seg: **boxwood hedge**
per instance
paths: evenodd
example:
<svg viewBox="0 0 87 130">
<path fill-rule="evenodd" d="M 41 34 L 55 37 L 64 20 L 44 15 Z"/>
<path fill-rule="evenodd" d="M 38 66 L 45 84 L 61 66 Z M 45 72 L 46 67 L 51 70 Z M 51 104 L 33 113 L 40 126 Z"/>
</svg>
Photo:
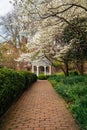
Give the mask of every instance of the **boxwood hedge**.
<svg viewBox="0 0 87 130">
<path fill-rule="evenodd" d="M 25 90 L 34 82 L 37 80 L 37 76 L 36 75 L 26 71 L 15 71 L 11 69 L 2 68 L 4 69 L 0 69 L 0 116 L 5 112 L 6 112 L 9 107 L 10 107 L 14 100 L 16 100 L 24 91 Z"/>
</svg>

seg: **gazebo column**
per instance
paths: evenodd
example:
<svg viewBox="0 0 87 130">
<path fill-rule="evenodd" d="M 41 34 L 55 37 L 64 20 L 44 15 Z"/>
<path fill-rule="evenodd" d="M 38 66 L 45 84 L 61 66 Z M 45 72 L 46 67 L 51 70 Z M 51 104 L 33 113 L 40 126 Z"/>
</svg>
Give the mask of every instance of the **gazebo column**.
<svg viewBox="0 0 87 130">
<path fill-rule="evenodd" d="M 49 75 L 51 75 L 51 64 L 49 67 Z"/>
<path fill-rule="evenodd" d="M 46 66 L 44 66 L 44 75 L 46 75 Z"/>
<path fill-rule="evenodd" d="M 39 66 L 37 66 L 37 76 L 39 76 Z"/>
<path fill-rule="evenodd" d="M 32 73 L 34 73 L 34 66 L 32 64 Z"/>
</svg>

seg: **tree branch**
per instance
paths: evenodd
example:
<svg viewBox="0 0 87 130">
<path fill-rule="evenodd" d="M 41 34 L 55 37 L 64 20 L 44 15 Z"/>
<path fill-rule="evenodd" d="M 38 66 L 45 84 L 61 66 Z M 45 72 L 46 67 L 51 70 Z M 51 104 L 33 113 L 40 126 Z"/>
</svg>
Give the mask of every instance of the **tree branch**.
<svg viewBox="0 0 87 130">
<path fill-rule="evenodd" d="M 1 37 L 5 40 L 7 41 L 7 39 L 0 34 L 0 38 Z"/>
<path fill-rule="evenodd" d="M 55 8 L 49 8 L 49 10 L 54 10 L 59 9 L 59 8 L 68 6 L 72 7 L 77 7 L 81 8 L 86 11 L 87 11 L 87 8 L 79 4 L 75 3 L 65 3 L 67 4 L 62 4 L 59 6 Z M 68 9 L 69 7 L 66 8 Z M 61 12 L 60 11 L 60 13 L 61 13 Z"/>
</svg>

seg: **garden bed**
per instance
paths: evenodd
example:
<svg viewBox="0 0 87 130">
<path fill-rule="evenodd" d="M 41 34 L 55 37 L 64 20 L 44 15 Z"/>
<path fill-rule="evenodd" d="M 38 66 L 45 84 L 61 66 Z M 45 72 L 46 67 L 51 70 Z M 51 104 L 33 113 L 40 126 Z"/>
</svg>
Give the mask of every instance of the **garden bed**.
<svg viewBox="0 0 87 130">
<path fill-rule="evenodd" d="M 67 77 L 61 76 L 51 76 L 49 79 L 53 86 L 59 94 L 63 95 L 62 96 L 66 101 L 68 105 L 68 107 L 72 112 L 76 120 L 80 126 L 82 130 L 87 130 L 87 75 L 83 76 L 71 76 Z"/>
</svg>

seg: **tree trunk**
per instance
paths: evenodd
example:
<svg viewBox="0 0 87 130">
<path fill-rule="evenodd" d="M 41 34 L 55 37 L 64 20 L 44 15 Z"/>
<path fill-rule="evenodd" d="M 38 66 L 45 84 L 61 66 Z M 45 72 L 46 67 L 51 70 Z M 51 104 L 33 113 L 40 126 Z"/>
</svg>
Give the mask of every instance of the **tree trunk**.
<svg viewBox="0 0 87 130">
<path fill-rule="evenodd" d="M 81 76 L 82 75 L 84 74 L 84 62 L 82 61 L 78 63 L 76 63 L 76 66 Z"/>
<path fill-rule="evenodd" d="M 60 66 L 60 68 L 63 72 L 65 76 L 69 76 L 69 66 L 67 62 L 65 63 L 64 61 L 64 67 Z"/>
<path fill-rule="evenodd" d="M 83 75 L 84 73 L 84 63 L 82 61 L 80 64 L 80 74 Z"/>
<path fill-rule="evenodd" d="M 69 76 L 69 69 L 68 62 L 63 63 L 65 64 L 65 76 Z"/>
</svg>

